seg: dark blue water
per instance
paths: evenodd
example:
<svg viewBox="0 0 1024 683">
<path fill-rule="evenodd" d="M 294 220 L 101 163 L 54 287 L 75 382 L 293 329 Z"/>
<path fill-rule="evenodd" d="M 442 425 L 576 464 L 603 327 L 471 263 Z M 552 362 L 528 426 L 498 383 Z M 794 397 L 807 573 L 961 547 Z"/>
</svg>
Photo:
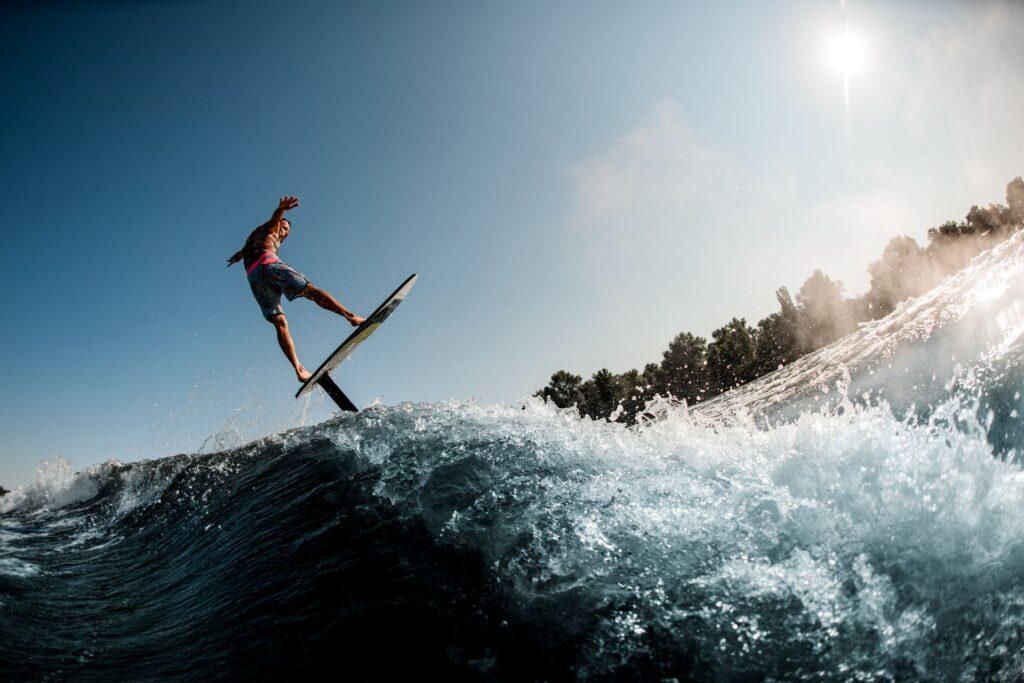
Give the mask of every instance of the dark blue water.
<svg viewBox="0 0 1024 683">
<path fill-rule="evenodd" d="M 358 680 L 437 676 L 493 680 L 639 679 L 720 680 L 1020 680 L 1024 673 L 1024 476 L 1020 464 L 1024 336 L 1024 243 L 1017 237 L 917 302 L 783 371 L 694 411 L 668 404 L 651 406 L 657 418 L 637 427 L 593 422 L 533 401 L 511 407 L 450 403 L 380 407 L 267 438 L 233 451 L 73 471 L 64 460 L 43 466 L 35 481 L 0 500 L 0 680 L 194 680 L 323 675 Z"/>
<path fill-rule="evenodd" d="M 423 669 L 476 672 L 488 668 L 478 629 L 493 630 L 485 608 L 488 594 L 480 566 L 456 550 L 433 545 L 422 524 L 400 521 L 393 507 L 372 494 L 381 472 L 323 438 L 310 437 L 290 445 L 266 443 L 234 453 L 178 458 L 120 467 L 103 466 L 92 475 L 100 489 L 95 497 L 50 514 L 8 512 L 2 523 L 6 555 L 23 559 L 0 576 L 0 636 L 3 673 L 14 676 L 72 678 L 252 677 L 292 673 L 412 674 Z"/>
</svg>

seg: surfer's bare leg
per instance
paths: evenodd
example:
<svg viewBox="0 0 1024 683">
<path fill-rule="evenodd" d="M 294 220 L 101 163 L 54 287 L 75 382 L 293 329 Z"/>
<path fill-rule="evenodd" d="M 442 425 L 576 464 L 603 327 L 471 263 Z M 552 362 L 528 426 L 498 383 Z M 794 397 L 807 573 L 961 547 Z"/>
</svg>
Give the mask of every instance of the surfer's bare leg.
<svg viewBox="0 0 1024 683">
<path fill-rule="evenodd" d="M 301 291 L 299 295 L 312 301 L 322 308 L 335 313 L 347 319 L 353 326 L 357 326 L 363 323 L 365 319 L 353 313 L 347 309 L 334 297 L 329 293 L 316 287 L 310 283 Z"/>
<path fill-rule="evenodd" d="M 293 340 L 291 336 L 286 318 L 283 314 L 272 316 L 270 322 L 276 327 L 278 341 L 282 350 L 295 369 L 296 375 L 300 382 L 305 382 L 312 374 L 305 369 L 299 361 L 296 352 Z"/>
</svg>

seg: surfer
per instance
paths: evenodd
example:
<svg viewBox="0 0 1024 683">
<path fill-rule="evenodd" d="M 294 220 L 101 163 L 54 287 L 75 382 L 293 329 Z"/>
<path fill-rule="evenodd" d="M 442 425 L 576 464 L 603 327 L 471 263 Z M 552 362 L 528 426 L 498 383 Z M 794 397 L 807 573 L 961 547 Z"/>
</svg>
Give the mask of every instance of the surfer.
<svg viewBox="0 0 1024 683">
<path fill-rule="evenodd" d="M 253 230 L 242 248 L 230 257 L 226 263 L 229 267 L 240 260 L 244 261 L 244 265 L 252 292 L 265 318 L 276 328 L 278 341 L 282 350 L 294 368 L 299 382 L 305 382 L 311 375 L 298 360 L 294 344 L 281 303 L 282 293 L 290 302 L 298 297 L 309 299 L 322 308 L 342 316 L 354 326 L 362 324 L 365 319 L 351 312 L 329 293 L 316 287 L 303 275 L 280 260 L 277 253 L 280 245 L 290 232 L 291 221 L 283 216 L 286 212 L 299 206 L 299 199 L 293 196 L 286 196 L 281 198 L 270 220 Z"/>
</svg>

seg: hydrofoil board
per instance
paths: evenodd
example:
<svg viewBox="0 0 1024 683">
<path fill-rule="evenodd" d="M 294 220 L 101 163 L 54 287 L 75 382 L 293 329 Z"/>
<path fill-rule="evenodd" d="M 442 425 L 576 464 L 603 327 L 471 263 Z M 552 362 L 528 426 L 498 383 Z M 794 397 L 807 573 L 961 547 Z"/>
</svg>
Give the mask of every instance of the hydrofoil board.
<svg viewBox="0 0 1024 683">
<path fill-rule="evenodd" d="M 358 408 L 354 405 L 327 374 L 352 354 L 359 345 L 375 332 L 405 298 L 418 278 L 418 274 L 413 274 L 406 279 L 347 339 L 325 360 L 297 392 L 296 399 L 301 397 L 312 391 L 313 387 L 319 384 L 343 411 L 357 412 Z"/>
</svg>

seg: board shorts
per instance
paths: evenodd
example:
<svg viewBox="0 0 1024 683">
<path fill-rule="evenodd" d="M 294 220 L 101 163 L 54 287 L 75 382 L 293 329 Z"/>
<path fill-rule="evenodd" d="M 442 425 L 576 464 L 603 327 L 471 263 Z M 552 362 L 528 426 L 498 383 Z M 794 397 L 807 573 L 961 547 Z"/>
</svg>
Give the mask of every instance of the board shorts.
<svg viewBox="0 0 1024 683">
<path fill-rule="evenodd" d="M 282 293 L 291 302 L 310 284 L 308 279 L 303 275 L 283 262 L 277 261 L 259 265 L 247 276 L 252 292 L 265 318 L 270 322 L 274 316 L 285 314 L 281 305 L 281 297 Z"/>
</svg>

